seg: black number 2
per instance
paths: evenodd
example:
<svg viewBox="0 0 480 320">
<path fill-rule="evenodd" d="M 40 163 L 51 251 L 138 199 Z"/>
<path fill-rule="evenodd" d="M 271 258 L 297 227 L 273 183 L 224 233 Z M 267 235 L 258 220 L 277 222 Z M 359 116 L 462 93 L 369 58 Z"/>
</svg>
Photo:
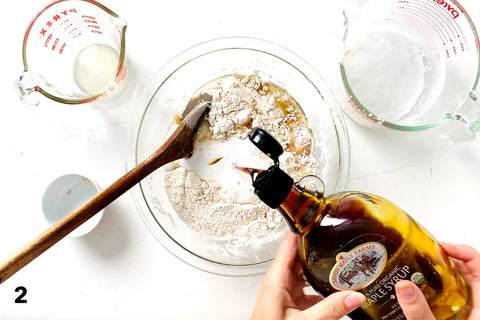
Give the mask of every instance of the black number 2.
<svg viewBox="0 0 480 320">
<path fill-rule="evenodd" d="M 27 293 L 27 289 L 25 287 L 21 286 L 20 286 L 15 289 L 15 292 L 20 292 L 20 295 L 15 299 L 15 303 L 27 303 L 27 300 L 23 298 L 25 297 Z"/>
</svg>

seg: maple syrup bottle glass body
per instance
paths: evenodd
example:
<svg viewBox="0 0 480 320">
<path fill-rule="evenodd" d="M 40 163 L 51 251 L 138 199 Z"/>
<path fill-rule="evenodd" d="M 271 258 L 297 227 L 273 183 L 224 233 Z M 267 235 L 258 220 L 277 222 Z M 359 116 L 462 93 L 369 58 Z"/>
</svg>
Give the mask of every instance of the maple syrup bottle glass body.
<svg viewBox="0 0 480 320">
<path fill-rule="evenodd" d="M 471 301 L 470 289 L 461 275 L 432 236 L 409 216 L 394 204 L 378 196 L 356 192 L 348 192 L 337 194 L 327 198 L 318 198 L 294 185 L 285 200 L 277 209 L 282 213 L 292 229 L 299 237 L 299 252 L 306 277 L 314 289 L 322 295 L 327 296 L 339 290 L 356 290 L 363 293 L 367 299 L 366 304 L 349 316 L 353 319 L 397 320 L 406 319 L 396 299 L 394 284 L 403 279 L 412 281 L 418 285 L 426 297 L 437 320 L 462 320 L 469 312 Z"/>
</svg>

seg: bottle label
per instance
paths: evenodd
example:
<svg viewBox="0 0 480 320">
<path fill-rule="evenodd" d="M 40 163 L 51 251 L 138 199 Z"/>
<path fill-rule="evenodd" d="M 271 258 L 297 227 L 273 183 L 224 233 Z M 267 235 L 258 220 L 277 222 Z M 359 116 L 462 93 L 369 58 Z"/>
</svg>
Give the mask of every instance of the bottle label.
<svg viewBox="0 0 480 320">
<path fill-rule="evenodd" d="M 347 252 L 340 252 L 336 257 L 336 263 L 330 273 L 329 280 L 331 285 L 338 290 L 355 290 L 364 288 L 371 284 L 379 275 L 384 269 L 386 262 L 387 252 L 384 246 L 377 242 L 368 242 L 360 245 Z"/>
</svg>

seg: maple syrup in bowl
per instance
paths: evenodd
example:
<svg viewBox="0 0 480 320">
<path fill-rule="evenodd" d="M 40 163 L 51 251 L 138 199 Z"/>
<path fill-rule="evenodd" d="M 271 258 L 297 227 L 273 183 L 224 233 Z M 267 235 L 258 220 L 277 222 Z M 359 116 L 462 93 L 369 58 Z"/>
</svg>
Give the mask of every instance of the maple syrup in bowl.
<svg viewBox="0 0 480 320">
<path fill-rule="evenodd" d="M 183 261 L 202 270 L 217 274 L 233 276 L 253 275 L 265 272 L 271 264 L 283 234 L 289 228 L 281 221 L 278 225 L 266 206 L 264 215 L 258 220 L 250 220 L 254 214 L 261 216 L 262 209 L 255 207 L 259 201 L 252 192 L 252 197 L 240 193 L 245 189 L 236 177 L 234 159 L 248 157 L 250 151 L 243 148 L 250 143 L 247 136 L 252 127 L 259 124 L 277 130 L 291 156 L 284 161 L 297 165 L 300 153 L 313 160 L 303 166 L 308 167 L 308 173 L 321 177 L 329 194 L 345 188 L 349 167 L 349 151 L 348 136 L 342 115 L 332 94 L 319 74 L 303 60 L 288 50 L 272 43 L 256 39 L 235 37 L 211 40 L 188 49 L 171 60 L 156 74 L 142 95 L 135 117 L 132 150 L 128 165 L 131 169 L 151 154 L 163 144 L 179 121 L 179 115 L 192 97 L 197 97 L 206 92 L 213 96 L 209 113 L 199 127 L 194 142 L 194 150 L 191 158 L 166 165 L 153 173 L 132 190 L 133 197 L 142 218 L 149 229 L 164 247 Z M 227 110 L 236 113 L 226 120 Z M 258 153 L 248 159 L 258 159 Z M 275 121 L 269 122 L 273 113 Z M 206 220 L 210 213 L 212 221 Z M 304 144 L 308 139 L 308 149 Z M 239 172 L 238 177 L 246 176 Z M 304 127 L 303 134 L 298 131 Z"/>
</svg>

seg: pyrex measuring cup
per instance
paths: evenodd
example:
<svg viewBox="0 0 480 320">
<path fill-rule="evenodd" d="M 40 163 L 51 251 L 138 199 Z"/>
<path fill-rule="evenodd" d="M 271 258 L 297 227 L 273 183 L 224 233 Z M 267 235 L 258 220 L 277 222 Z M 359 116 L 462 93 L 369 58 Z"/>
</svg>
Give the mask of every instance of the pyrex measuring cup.
<svg viewBox="0 0 480 320">
<path fill-rule="evenodd" d="M 39 92 L 49 98 L 62 103 L 73 104 L 89 102 L 108 95 L 113 92 L 126 77 L 125 56 L 125 40 L 126 22 L 113 12 L 104 6 L 92 0 L 58 0 L 47 5 L 36 15 L 28 27 L 23 42 L 23 57 L 24 71 L 15 85 L 22 101 L 27 103 L 38 104 L 38 99 L 30 93 Z"/>
<path fill-rule="evenodd" d="M 343 109 L 349 117 L 364 125 L 390 128 L 407 131 L 418 131 L 446 124 L 444 131 L 452 142 L 472 139 L 480 130 L 479 118 L 480 110 L 478 85 L 479 77 L 479 39 L 471 19 L 456 0 L 350 0 L 344 11 L 345 19 L 344 52 L 340 66 L 343 86 L 347 95 Z"/>
</svg>

